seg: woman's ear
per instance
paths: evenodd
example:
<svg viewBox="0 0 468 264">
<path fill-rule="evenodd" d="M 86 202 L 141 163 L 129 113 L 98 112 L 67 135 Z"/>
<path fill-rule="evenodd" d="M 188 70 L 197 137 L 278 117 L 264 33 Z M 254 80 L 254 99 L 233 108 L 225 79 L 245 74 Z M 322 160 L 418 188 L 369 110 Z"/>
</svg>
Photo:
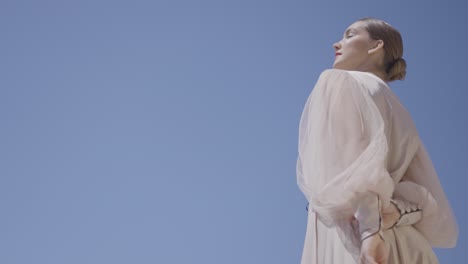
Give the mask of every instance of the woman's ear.
<svg viewBox="0 0 468 264">
<path fill-rule="evenodd" d="M 383 40 L 376 40 L 374 44 L 371 49 L 368 50 L 368 54 L 372 54 L 378 52 L 379 50 L 383 50 L 384 44 Z"/>
</svg>

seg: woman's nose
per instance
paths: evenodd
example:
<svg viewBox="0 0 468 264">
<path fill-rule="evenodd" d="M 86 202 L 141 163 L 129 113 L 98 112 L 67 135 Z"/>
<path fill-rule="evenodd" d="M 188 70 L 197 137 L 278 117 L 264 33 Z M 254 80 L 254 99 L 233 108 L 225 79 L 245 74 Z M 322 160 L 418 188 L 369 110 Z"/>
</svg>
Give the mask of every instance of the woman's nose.
<svg viewBox="0 0 468 264">
<path fill-rule="evenodd" d="M 335 51 L 338 51 L 341 47 L 341 46 L 340 42 L 337 42 L 333 44 L 333 47 Z"/>
</svg>

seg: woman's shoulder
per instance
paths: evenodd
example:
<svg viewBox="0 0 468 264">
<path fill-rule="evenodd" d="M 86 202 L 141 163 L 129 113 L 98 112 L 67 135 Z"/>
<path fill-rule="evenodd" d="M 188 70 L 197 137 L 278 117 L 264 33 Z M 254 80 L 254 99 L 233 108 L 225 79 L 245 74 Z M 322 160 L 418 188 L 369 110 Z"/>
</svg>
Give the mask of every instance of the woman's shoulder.
<svg viewBox="0 0 468 264">
<path fill-rule="evenodd" d="M 345 70 L 332 68 L 330 69 L 326 69 L 321 73 L 319 78 L 332 78 L 336 77 L 351 78 L 356 81 L 359 82 L 376 82 L 380 84 L 381 85 L 388 86 L 386 82 L 375 75 L 369 72 L 357 71 Z"/>
<path fill-rule="evenodd" d="M 322 86 L 326 89 L 336 90 L 335 91 L 343 89 L 344 87 L 355 86 L 359 85 L 360 80 L 352 75 L 351 71 L 344 70 L 338 69 L 326 69 L 322 71 L 317 81 L 316 86 Z"/>
<path fill-rule="evenodd" d="M 390 89 L 385 82 L 378 77 L 372 74 L 367 72 L 353 71 L 337 69 L 325 69 L 320 75 L 317 84 L 322 85 L 327 87 L 331 86 L 333 90 L 338 90 L 354 87 L 359 90 L 365 91 L 371 95 L 378 94 L 382 93 L 384 89 Z"/>
<path fill-rule="evenodd" d="M 338 69 L 330 68 L 332 69 L 325 69 L 325 70 L 321 72 L 319 79 L 334 77 L 353 77 L 351 73 L 351 71 Z"/>
<path fill-rule="evenodd" d="M 378 77 L 373 74 L 368 72 L 354 71 L 338 69 L 332 69 L 327 69 L 322 72 L 319 77 L 318 82 L 325 82 L 331 84 L 350 86 L 358 86 L 367 88 L 368 91 L 372 93 L 376 92 L 376 90 L 386 89 L 390 89 L 386 83 Z"/>
<path fill-rule="evenodd" d="M 328 82 L 332 82 L 348 86 L 358 86 L 364 91 L 365 91 L 374 98 L 379 97 L 384 97 L 393 96 L 393 93 L 387 83 L 374 74 L 369 72 L 355 71 L 344 70 L 336 69 L 326 69 L 321 73 L 320 77 Z"/>
</svg>

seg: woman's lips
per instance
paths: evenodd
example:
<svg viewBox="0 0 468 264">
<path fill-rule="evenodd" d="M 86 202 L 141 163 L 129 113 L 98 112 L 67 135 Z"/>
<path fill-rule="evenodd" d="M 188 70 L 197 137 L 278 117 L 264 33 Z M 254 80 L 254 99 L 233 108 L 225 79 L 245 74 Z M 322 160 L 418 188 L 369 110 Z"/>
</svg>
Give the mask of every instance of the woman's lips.
<svg viewBox="0 0 468 264">
<path fill-rule="evenodd" d="M 342 55 L 342 53 L 338 52 L 336 52 L 335 55 L 336 56 Z"/>
</svg>

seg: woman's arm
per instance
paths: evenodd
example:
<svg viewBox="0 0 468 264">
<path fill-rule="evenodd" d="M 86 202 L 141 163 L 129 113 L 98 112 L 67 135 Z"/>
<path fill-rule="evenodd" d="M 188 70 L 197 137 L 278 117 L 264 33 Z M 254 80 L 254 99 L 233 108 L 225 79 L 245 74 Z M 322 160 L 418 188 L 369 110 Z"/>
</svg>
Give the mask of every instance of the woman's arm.
<svg viewBox="0 0 468 264">
<path fill-rule="evenodd" d="M 370 193 L 362 197 L 355 213 L 355 217 L 359 224 L 359 231 L 361 235 L 361 241 L 375 234 L 381 234 L 381 231 L 389 229 L 398 226 L 412 225 L 420 221 L 422 217 L 422 211 L 420 206 L 400 198 L 396 198 L 392 199 L 388 207 L 384 209 L 380 209 L 380 200 L 377 195 Z"/>
<path fill-rule="evenodd" d="M 367 238 L 375 234 L 379 234 L 383 240 L 382 230 L 383 231 L 382 221 L 381 206 L 381 202 L 379 197 L 375 194 L 369 192 L 361 196 L 354 216 L 358 223 L 361 242 Z"/>
</svg>

